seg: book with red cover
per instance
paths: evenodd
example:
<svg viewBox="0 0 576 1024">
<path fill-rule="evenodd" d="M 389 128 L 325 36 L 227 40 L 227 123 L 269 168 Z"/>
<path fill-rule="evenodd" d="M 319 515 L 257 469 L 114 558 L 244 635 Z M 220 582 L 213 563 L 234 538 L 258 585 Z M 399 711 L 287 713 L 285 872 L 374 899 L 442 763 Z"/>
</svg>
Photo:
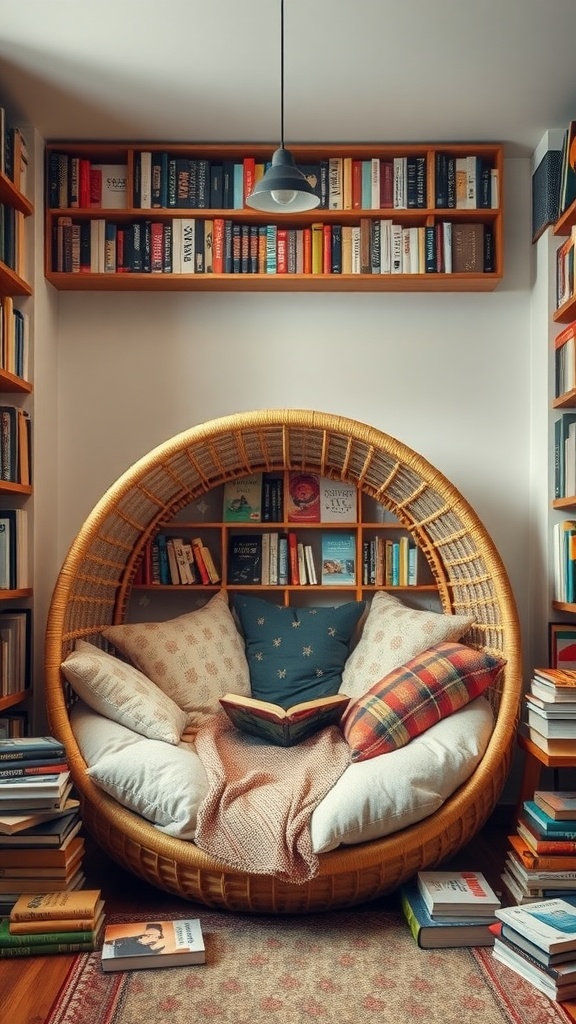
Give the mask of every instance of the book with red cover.
<svg viewBox="0 0 576 1024">
<path fill-rule="evenodd" d="M 320 522 L 320 475 L 295 471 L 291 471 L 288 476 L 287 503 L 286 513 L 288 522 Z"/>
</svg>

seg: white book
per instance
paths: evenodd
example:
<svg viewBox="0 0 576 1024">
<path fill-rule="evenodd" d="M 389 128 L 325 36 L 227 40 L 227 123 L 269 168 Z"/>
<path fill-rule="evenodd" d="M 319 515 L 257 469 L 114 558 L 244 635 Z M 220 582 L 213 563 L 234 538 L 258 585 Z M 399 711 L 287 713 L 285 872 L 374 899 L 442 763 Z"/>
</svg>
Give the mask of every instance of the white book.
<svg viewBox="0 0 576 1024">
<path fill-rule="evenodd" d="M 451 222 L 443 222 L 443 237 L 444 259 L 444 267 L 445 273 L 452 273 L 452 226 Z"/>
<path fill-rule="evenodd" d="M 410 268 L 411 258 L 410 254 L 411 244 L 411 229 L 408 227 L 402 227 L 402 274 L 410 274 Z"/>
<path fill-rule="evenodd" d="M 530 941 L 548 953 L 559 952 L 574 948 L 576 951 L 576 907 L 559 897 L 535 902 L 524 906 L 511 906 L 499 908 L 495 914 L 497 918 L 526 937 Z"/>
<path fill-rule="evenodd" d="M 319 480 L 320 494 L 320 522 L 325 523 L 333 523 L 337 522 L 348 523 L 358 522 L 358 490 L 354 484 L 341 480 L 320 476 Z"/>
<path fill-rule="evenodd" d="M 179 217 L 172 220 L 172 273 L 178 274 L 182 273 L 182 221 Z"/>
<path fill-rule="evenodd" d="M 489 919 L 493 918 L 496 910 L 501 906 L 500 900 L 489 884 L 483 873 L 476 871 L 432 871 L 420 871 L 417 876 L 418 888 L 431 915 L 438 918 L 448 919 L 452 917 L 483 917 Z"/>
<path fill-rule="evenodd" d="M 181 272 L 185 274 L 190 274 L 195 272 L 195 218 L 183 218 L 181 222 Z"/>
<path fill-rule="evenodd" d="M 308 575 L 304 546 L 303 542 L 298 542 L 297 547 L 298 568 L 299 574 L 300 584 L 304 585 L 310 582 Z"/>
<path fill-rule="evenodd" d="M 395 157 L 393 161 L 393 206 L 397 209 L 405 209 L 407 206 L 406 192 L 407 162 L 407 157 Z"/>
<path fill-rule="evenodd" d="M 499 191 L 499 172 L 497 168 L 491 168 L 491 208 L 498 209 L 500 204 Z"/>
<path fill-rule="evenodd" d="M 410 236 L 409 251 L 409 273 L 413 274 L 417 274 L 423 271 L 423 267 L 420 264 L 420 228 L 412 225 L 409 229 Z"/>
<path fill-rule="evenodd" d="M 266 532 L 263 532 L 262 537 L 262 557 L 261 584 L 267 587 L 270 583 L 270 533 Z"/>
<path fill-rule="evenodd" d="M 402 274 L 402 251 L 403 237 L 402 239 L 403 230 L 402 225 L 394 223 L 391 226 L 391 243 L 392 259 L 391 270 L 392 274 Z"/>
<path fill-rule="evenodd" d="M 478 157 L 472 155 L 466 158 L 466 208 L 470 209 L 474 209 L 478 206 L 477 197 Z"/>
<path fill-rule="evenodd" d="M 359 274 L 361 270 L 361 233 L 360 226 L 351 226 L 351 236 L 352 258 L 351 272 L 355 274 Z"/>
<path fill-rule="evenodd" d="M 384 219 L 380 221 L 380 241 L 381 259 L 380 270 L 381 274 L 387 274 L 391 273 L 392 261 L 392 221 L 389 219 Z"/>
<path fill-rule="evenodd" d="M 101 179 L 101 209 L 124 209 L 128 208 L 127 183 L 127 176 L 128 170 L 126 165 L 112 164 L 92 164 L 92 170 L 100 171 Z"/>
<path fill-rule="evenodd" d="M 313 551 L 311 545 L 308 544 L 304 546 L 308 581 L 311 585 L 317 585 L 318 580 L 314 560 Z"/>
<path fill-rule="evenodd" d="M 271 585 L 278 585 L 278 543 L 279 535 L 277 531 L 273 531 L 268 534 L 269 538 L 269 564 L 270 568 L 269 573 L 270 577 L 269 581 Z"/>
<path fill-rule="evenodd" d="M 341 210 L 343 207 L 343 166 L 342 157 L 330 157 L 328 170 L 329 174 L 329 209 L 334 209 Z"/>
<path fill-rule="evenodd" d="M 140 209 L 152 209 L 152 154 L 148 151 L 142 151 L 140 154 Z"/>
</svg>

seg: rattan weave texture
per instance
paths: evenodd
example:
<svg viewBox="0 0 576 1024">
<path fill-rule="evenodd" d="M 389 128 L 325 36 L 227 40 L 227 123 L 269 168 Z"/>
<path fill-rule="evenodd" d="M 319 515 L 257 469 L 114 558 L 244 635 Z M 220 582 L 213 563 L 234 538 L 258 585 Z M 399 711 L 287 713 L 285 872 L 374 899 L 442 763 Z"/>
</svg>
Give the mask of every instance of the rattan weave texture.
<svg viewBox="0 0 576 1024">
<path fill-rule="evenodd" d="M 65 743 L 86 827 L 115 860 L 152 884 L 190 899 L 232 910 L 299 912 L 353 905 L 391 890 L 417 871 L 437 864 L 473 837 L 495 807 L 509 772 L 522 689 L 518 615 L 506 570 L 488 532 L 458 490 L 424 458 L 394 438 L 356 420 L 313 411 L 279 409 L 237 414 L 214 420 L 177 435 L 137 462 L 108 490 L 83 525 L 64 562 L 52 598 L 46 636 L 46 701 L 51 730 Z M 484 757 L 468 781 L 430 818 L 387 838 L 322 854 L 320 874 L 304 886 L 290 885 L 268 877 L 236 873 L 211 860 L 191 843 L 168 837 L 114 801 L 85 777 L 85 764 L 71 732 L 68 713 L 70 700 L 59 665 L 79 637 L 98 643 L 103 627 L 124 620 L 135 569 L 146 541 L 182 507 L 225 480 L 254 472 L 298 468 L 351 481 L 399 517 L 423 552 L 431 568 L 444 611 L 475 616 L 465 642 L 507 658 L 506 669 L 488 696 L 496 713 L 496 725 Z"/>
</svg>

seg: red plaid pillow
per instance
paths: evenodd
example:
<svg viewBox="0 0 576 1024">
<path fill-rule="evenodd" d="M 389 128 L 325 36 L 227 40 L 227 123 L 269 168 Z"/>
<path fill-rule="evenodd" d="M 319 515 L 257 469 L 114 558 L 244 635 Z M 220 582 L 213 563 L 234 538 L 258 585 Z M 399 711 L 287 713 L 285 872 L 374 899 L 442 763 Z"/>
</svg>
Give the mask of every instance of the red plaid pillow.
<svg viewBox="0 0 576 1024">
<path fill-rule="evenodd" d="M 412 739 L 468 703 L 496 681 L 505 666 L 505 660 L 457 643 L 445 642 L 429 649 L 388 674 L 359 699 L 348 706 L 342 720 L 344 734 L 351 748 L 352 761 L 362 761 L 404 746 Z"/>
</svg>

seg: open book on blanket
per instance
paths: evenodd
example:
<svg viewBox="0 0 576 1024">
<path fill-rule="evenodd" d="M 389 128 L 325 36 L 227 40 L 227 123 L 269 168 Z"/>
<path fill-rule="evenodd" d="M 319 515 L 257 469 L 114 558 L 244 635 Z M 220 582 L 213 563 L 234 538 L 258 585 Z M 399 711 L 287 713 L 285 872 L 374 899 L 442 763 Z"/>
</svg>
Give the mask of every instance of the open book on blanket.
<svg viewBox="0 0 576 1024">
<path fill-rule="evenodd" d="M 240 730 L 259 737 L 277 745 L 291 746 L 300 742 L 310 735 L 329 725 L 338 724 L 350 699 L 346 694 L 336 694 L 298 703 L 287 709 L 273 703 L 231 693 L 227 693 L 220 699 L 220 703 L 234 725 Z"/>
</svg>

